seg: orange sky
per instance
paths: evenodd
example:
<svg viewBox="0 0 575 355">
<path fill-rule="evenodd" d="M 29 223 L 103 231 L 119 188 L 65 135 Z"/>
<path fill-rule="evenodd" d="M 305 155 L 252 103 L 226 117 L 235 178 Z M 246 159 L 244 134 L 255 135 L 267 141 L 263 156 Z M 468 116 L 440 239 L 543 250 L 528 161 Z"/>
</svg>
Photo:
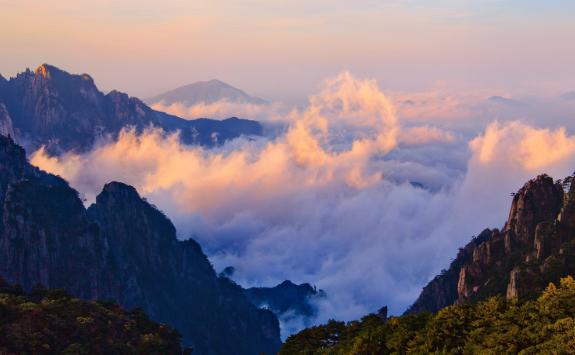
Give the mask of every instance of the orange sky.
<svg viewBox="0 0 575 355">
<path fill-rule="evenodd" d="M 0 73 L 8 77 L 23 69 L 48 62 L 73 72 L 90 72 L 104 90 L 116 88 L 138 96 L 146 97 L 176 86 L 204 79 L 219 78 L 262 97 L 273 99 L 302 99 L 315 90 L 321 79 L 347 69 L 357 75 L 376 78 L 382 87 L 403 90 L 420 89 L 443 83 L 452 88 L 498 88 L 522 90 L 575 90 L 575 7 L 574 2 L 551 0 L 542 5 L 533 0 L 439 0 L 430 5 L 425 0 L 360 0 L 351 2 L 340 0 L 208 0 L 190 1 L 176 0 L 154 1 L 74 1 L 4 0 L 0 17 Z"/>
</svg>

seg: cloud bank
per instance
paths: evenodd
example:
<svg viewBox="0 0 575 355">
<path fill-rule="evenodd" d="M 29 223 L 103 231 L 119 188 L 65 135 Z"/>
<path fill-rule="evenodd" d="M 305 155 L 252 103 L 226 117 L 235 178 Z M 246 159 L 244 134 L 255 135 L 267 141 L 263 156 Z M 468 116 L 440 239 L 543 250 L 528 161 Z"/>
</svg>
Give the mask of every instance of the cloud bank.
<svg viewBox="0 0 575 355">
<path fill-rule="evenodd" d="M 457 249 L 485 227 L 501 227 L 510 203 L 509 194 L 534 175 L 545 172 L 561 177 L 571 172 L 574 162 L 575 138 L 564 129 L 541 129 L 519 122 L 492 123 L 468 143 L 456 134 L 430 125 L 403 127 L 397 117 L 395 107 L 372 80 L 358 80 L 347 72 L 326 81 L 318 94 L 310 97 L 307 109 L 290 111 L 284 118 L 290 124 L 285 133 L 275 138 L 252 141 L 237 140 L 213 150 L 180 145 L 176 135 L 166 136 L 157 130 L 148 130 L 139 136 L 127 129 L 114 141 L 104 142 L 87 154 L 50 157 L 41 149 L 30 156 L 33 164 L 64 177 L 91 202 L 107 181 L 120 180 L 131 184 L 173 219 L 181 238 L 194 237 L 200 242 L 218 271 L 229 265 L 237 268 L 233 278 L 244 286 L 274 285 L 286 279 L 315 284 L 329 295 L 318 304 L 320 311 L 316 323 L 332 318 L 351 320 L 389 304 L 392 313 L 400 313 L 416 298 L 422 286 L 441 269 L 447 266 Z M 293 325 L 283 324 L 284 329 L 293 329 Z"/>
</svg>

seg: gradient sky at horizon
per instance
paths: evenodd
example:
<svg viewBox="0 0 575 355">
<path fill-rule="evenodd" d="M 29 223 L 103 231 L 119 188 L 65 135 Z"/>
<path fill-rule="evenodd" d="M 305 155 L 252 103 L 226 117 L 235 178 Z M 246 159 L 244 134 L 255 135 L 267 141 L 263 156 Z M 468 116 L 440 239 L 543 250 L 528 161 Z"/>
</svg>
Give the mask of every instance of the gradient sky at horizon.
<svg viewBox="0 0 575 355">
<path fill-rule="evenodd" d="M 75 1 L 3 0 L 0 21 L 1 75 L 11 76 L 27 67 L 33 68 L 46 61 L 69 71 L 91 73 L 103 90 L 118 89 L 143 98 L 194 81 L 217 78 L 242 88 L 251 93 L 273 100 L 300 100 L 315 90 L 322 78 L 347 69 L 359 76 L 376 78 L 384 90 L 419 90 L 441 85 L 453 89 L 501 89 L 516 92 L 558 93 L 575 90 L 575 1 L 497 0 L 441 0 L 432 2 L 421 0 L 359 0 L 351 2 L 340 0 L 206 0 L 190 1 L 176 0 L 154 1 Z"/>
</svg>

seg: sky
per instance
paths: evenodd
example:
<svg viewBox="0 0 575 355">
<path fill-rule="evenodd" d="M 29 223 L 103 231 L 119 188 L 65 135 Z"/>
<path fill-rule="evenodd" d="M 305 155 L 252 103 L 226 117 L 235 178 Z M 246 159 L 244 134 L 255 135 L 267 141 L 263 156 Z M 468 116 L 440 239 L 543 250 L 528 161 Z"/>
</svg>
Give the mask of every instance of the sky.
<svg viewBox="0 0 575 355">
<path fill-rule="evenodd" d="M 567 0 L 538 1 L 534 0 L 356 0 L 216 0 L 112 1 L 58 0 L 54 1 L 24 0 L 2 0 L 0 19 L 0 47 L 3 53 L 0 63 L 0 74 L 11 76 L 27 67 L 34 68 L 44 62 L 76 72 L 93 74 L 103 90 L 118 89 L 139 97 L 148 97 L 178 86 L 201 80 L 218 78 L 269 100 L 300 102 L 316 91 L 323 78 L 348 70 L 359 76 L 375 78 L 385 90 L 422 90 L 444 84 L 454 89 L 497 89 L 518 92 L 551 90 L 555 92 L 575 90 L 575 47 L 574 2 Z"/>
<path fill-rule="evenodd" d="M 0 19 L 0 71 L 5 77 L 46 62 L 74 73 L 89 73 L 102 91 L 117 89 L 144 98 L 196 81 L 217 78 L 270 101 L 265 105 L 245 105 L 228 102 L 168 107 L 154 106 L 188 118 L 242 116 L 285 128 L 254 139 L 239 139 L 213 149 L 181 145 L 176 136 L 168 137 L 153 129 L 139 135 L 128 129 L 115 141 L 102 140 L 91 152 L 50 157 L 43 149 L 30 153 L 31 163 L 66 178 L 90 203 L 105 183 L 116 179 L 130 184 L 174 220 L 180 239 L 197 238 L 218 272 L 229 265 L 236 268 L 235 280 L 245 286 L 272 286 L 286 279 L 314 284 L 326 291 L 329 297 L 318 304 L 320 312 L 315 324 L 333 318 L 352 321 L 387 304 L 392 314 L 399 314 L 414 301 L 423 286 L 447 265 L 458 249 L 485 228 L 502 228 L 510 203 L 510 193 L 541 172 L 560 179 L 573 172 L 575 164 L 575 95 L 561 96 L 575 90 L 575 1 L 497 0 L 325 0 L 69 1 L 2 0 Z M 301 328 L 303 324 L 285 324 L 282 319 L 283 336 Z"/>
</svg>

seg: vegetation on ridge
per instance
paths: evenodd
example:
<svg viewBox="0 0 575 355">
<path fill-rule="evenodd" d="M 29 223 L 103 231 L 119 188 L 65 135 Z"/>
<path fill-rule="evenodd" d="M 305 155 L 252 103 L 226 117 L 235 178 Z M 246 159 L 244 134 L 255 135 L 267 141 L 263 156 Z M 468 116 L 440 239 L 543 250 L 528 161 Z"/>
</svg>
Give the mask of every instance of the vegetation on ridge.
<svg viewBox="0 0 575 355">
<path fill-rule="evenodd" d="M 344 322 L 331 321 L 326 325 L 310 328 L 288 338 L 281 350 L 280 354 L 425 354 L 544 354 L 575 354 L 575 280 L 570 276 L 561 279 L 559 287 L 552 283 L 536 299 L 520 302 L 515 299 L 507 300 L 499 295 L 474 304 L 459 304 L 446 307 L 435 314 L 425 313 L 382 319 L 375 315 L 368 315 L 360 321 Z"/>
<path fill-rule="evenodd" d="M 73 297 L 61 290 L 45 290 L 37 287 L 30 295 L 24 294 L 20 286 L 9 286 L 0 279 L 0 354 L 181 354 L 179 333 L 168 326 L 151 321 L 142 310 L 126 311 L 116 304 L 111 302 L 84 301 Z"/>
</svg>

